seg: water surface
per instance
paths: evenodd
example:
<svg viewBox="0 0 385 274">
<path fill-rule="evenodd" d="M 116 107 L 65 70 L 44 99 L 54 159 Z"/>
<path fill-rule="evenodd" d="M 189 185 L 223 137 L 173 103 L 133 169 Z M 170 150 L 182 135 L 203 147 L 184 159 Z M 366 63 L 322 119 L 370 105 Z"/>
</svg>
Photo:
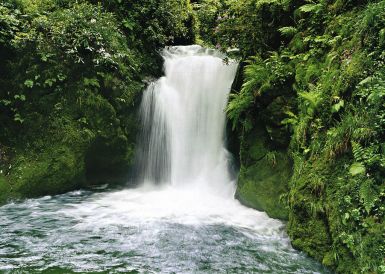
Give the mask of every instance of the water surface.
<svg viewBox="0 0 385 274">
<path fill-rule="evenodd" d="M 77 191 L 58 196 L 33 199 L 20 203 L 13 203 L 0 207 L 0 273 L 23 273 L 85 273 L 89 272 L 96 273 L 328 273 L 315 261 L 292 249 L 284 232 L 284 225 L 280 222 L 269 218 L 263 213 L 241 206 L 237 201 L 209 195 L 202 197 L 201 193 L 191 190 L 166 188 L 161 190 L 151 189 L 122 190 L 101 192 Z"/>
</svg>

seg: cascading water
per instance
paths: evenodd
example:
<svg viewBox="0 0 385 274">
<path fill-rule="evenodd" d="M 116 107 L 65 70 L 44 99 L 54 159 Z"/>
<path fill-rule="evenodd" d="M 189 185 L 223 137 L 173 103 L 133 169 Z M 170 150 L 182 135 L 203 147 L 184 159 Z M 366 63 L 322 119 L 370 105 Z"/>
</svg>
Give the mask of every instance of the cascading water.
<svg viewBox="0 0 385 274">
<path fill-rule="evenodd" d="M 140 139 L 142 141 L 139 152 L 140 179 L 149 184 L 168 182 L 173 186 L 196 187 L 205 192 L 211 191 L 232 197 L 234 190 L 233 185 L 230 181 L 230 175 L 228 170 L 229 154 L 224 147 L 225 109 L 229 92 L 236 73 L 238 63 L 231 61 L 225 64 L 219 53 L 211 50 L 206 50 L 198 46 L 187 46 L 185 47 L 174 47 L 164 50 L 163 54 L 165 61 L 165 76 L 149 86 L 144 95 L 141 107 L 141 113 L 143 124 L 143 132 Z"/>
<path fill-rule="evenodd" d="M 139 175 L 144 185 L 136 189 L 101 191 L 77 191 L 53 197 L 49 196 L 6 205 L 0 208 L 0 272 L 45 273 L 214 273 L 329 273 L 313 261 L 292 249 L 286 236 L 281 222 L 270 218 L 265 214 L 245 207 L 233 198 L 234 185 L 228 170 L 229 156 L 224 147 L 224 110 L 237 63 L 224 64 L 220 55 L 214 51 L 208 51 L 196 46 L 170 48 L 164 51 L 165 67 L 165 77 L 150 85 L 143 98 L 142 109 L 143 129 L 138 157 Z"/>
</svg>

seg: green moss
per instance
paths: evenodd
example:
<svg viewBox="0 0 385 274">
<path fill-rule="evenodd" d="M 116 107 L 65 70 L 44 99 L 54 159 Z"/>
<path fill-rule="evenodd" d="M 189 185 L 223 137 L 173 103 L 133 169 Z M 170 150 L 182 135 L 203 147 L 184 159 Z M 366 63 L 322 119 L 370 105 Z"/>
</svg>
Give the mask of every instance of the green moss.
<svg viewBox="0 0 385 274">
<path fill-rule="evenodd" d="M 265 211 L 270 217 L 282 219 L 287 219 L 287 210 L 284 205 L 280 202 L 280 196 L 287 192 L 287 183 L 291 173 L 291 165 L 289 159 L 284 151 L 272 151 L 268 149 L 267 142 L 267 133 L 260 127 L 243 137 L 241 145 L 241 167 L 238 182 L 236 196 L 244 205 L 249 206 L 258 210 Z"/>
<path fill-rule="evenodd" d="M 9 179 L 13 187 L 13 191 L 23 197 L 34 197 L 44 195 L 61 193 L 80 187 L 84 182 L 84 162 L 81 155 L 77 155 L 73 150 L 65 146 L 58 146 L 56 147 L 47 148 L 44 152 L 38 155 L 19 156 L 14 162 L 14 171 Z"/>
<path fill-rule="evenodd" d="M 322 260 L 322 264 L 328 267 L 332 267 L 335 266 L 336 260 L 334 254 L 334 252 L 330 251 L 328 251 L 324 256 Z"/>
<path fill-rule="evenodd" d="M 323 255 L 330 251 L 330 241 L 327 229 L 323 221 L 319 219 L 314 219 L 310 220 L 306 218 L 297 218 L 299 217 L 291 214 L 288 225 L 289 231 L 289 235 L 292 240 L 292 245 L 296 248 L 301 250 L 305 250 L 309 255 L 315 258 L 320 261 L 322 261 L 324 257 Z"/>
<path fill-rule="evenodd" d="M 258 210 L 265 211 L 271 218 L 287 219 L 287 209 L 280 202 L 280 196 L 287 192 L 287 181 L 290 176 L 290 166 L 288 162 L 288 158 L 282 154 L 279 154 L 276 158 L 277 163 L 274 167 L 268 160 L 264 159 L 249 167 L 241 167 L 239 179 L 239 185 L 236 196 L 242 203 Z"/>
</svg>

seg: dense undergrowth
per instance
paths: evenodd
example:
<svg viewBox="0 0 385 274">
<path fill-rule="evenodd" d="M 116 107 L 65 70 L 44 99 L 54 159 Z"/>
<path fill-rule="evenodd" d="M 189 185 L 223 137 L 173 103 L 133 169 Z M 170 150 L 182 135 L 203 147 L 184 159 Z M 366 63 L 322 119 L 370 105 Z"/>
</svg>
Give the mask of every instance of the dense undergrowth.
<svg viewBox="0 0 385 274">
<path fill-rule="evenodd" d="M 325 0 L 306 1 L 292 0 L 192 0 L 194 11 L 187 0 L 114 0 L 108 1 L 8 0 L 0 2 L 0 204 L 8 199 L 60 193 L 83 186 L 105 182 L 116 183 L 126 182 L 133 157 L 137 127 L 135 112 L 144 85 L 143 80 L 160 74 L 161 61 L 157 50 L 167 45 L 192 43 L 195 39 L 200 43 L 226 50 L 242 59 L 240 74 L 227 109 L 228 116 L 239 139 L 241 165 L 237 197 L 250 206 L 267 211 L 272 216 L 288 220 L 288 232 L 294 245 L 340 273 L 385 273 L 385 139 L 385 1 Z"/>
<path fill-rule="evenodd" d="M 247 0 L 241 1 L 202 0 L 195 6 L 200 25 L 200 39 L 224 50 L 237 48 L 244 63 L 242 86 L 232 97 L 227 109 L 228 115 L 241 141 L 241 165 L 239 189 L 250 191 L 250 179 L 248 175 L 255 166 L 263 173 L 264 167 L 259 166 L 258 161 L 270 159 L 271 166 L 278 165 L 281 153 L 286 153 L 292 161 L 291 178 L 287 184 L 288 191 L 279 197 L 288 210 L 288 231 L 294 246 L 306 252 L 341 273 L 385 273 L 385 78 L 385 1 L 324 0 L 312 1 Z M 264 153 L 250 149 L 258 145 L 260 138 L 249 139 L 255 135 L 255 128 L 265 133 Z M 258 208 L 258 191 L 246 198 Z M 263 184 L 256 173 L 253 178 L 257 185 Z M 250 164 L 250 156 L 255 161 Z M 276 188 L 274 183 L 271 191 Z"/>
<path fill-rule="evenodd" d="M 129 168 L 132 164 L 137 129 L 136 108 L 144 85 L 143 79 L 156 76 L 161 72 L 161 60 L 157 51 L 169 43 L 192 43 L 192 12 L 187 1 L 179 0 L 157 1 L 109 1 L 9 0 L 0 2 L 0 125 L 0 203 L 10 198 L 27 197 L 59 193 L 87 185 L 106 182 L 122 183 L 127 181 Z"/>
</svg>

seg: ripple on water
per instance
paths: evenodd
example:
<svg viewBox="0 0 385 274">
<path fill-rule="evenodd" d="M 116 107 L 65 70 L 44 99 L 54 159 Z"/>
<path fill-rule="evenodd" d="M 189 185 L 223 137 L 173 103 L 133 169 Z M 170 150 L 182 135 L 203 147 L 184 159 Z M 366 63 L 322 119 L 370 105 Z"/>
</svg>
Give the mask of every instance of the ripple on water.
<svg viewBox="0 0 385 274">
<path fill-rule="evenodd" d="M 281 222 L 268 218 L 265 214 L 244 207 L 234 200 L 221 200 L 222 198 L 208 195 L 197 200 L 192 192 L 172 189 L 150 190 L 138 189 L 106 192 L 79 191 L 53 197 L 48 196 L 40 199 L 33 199 L 0 207 L 0 272 L 12 272 L 16 271 L 28 273 L 41 272 L 54 273 L 92 272 L 97 273 L 272 273 L 329 273 L 318 264 L 304 255 L 292 249 L 284 232 L 284 227 Z"/>
</svg>

